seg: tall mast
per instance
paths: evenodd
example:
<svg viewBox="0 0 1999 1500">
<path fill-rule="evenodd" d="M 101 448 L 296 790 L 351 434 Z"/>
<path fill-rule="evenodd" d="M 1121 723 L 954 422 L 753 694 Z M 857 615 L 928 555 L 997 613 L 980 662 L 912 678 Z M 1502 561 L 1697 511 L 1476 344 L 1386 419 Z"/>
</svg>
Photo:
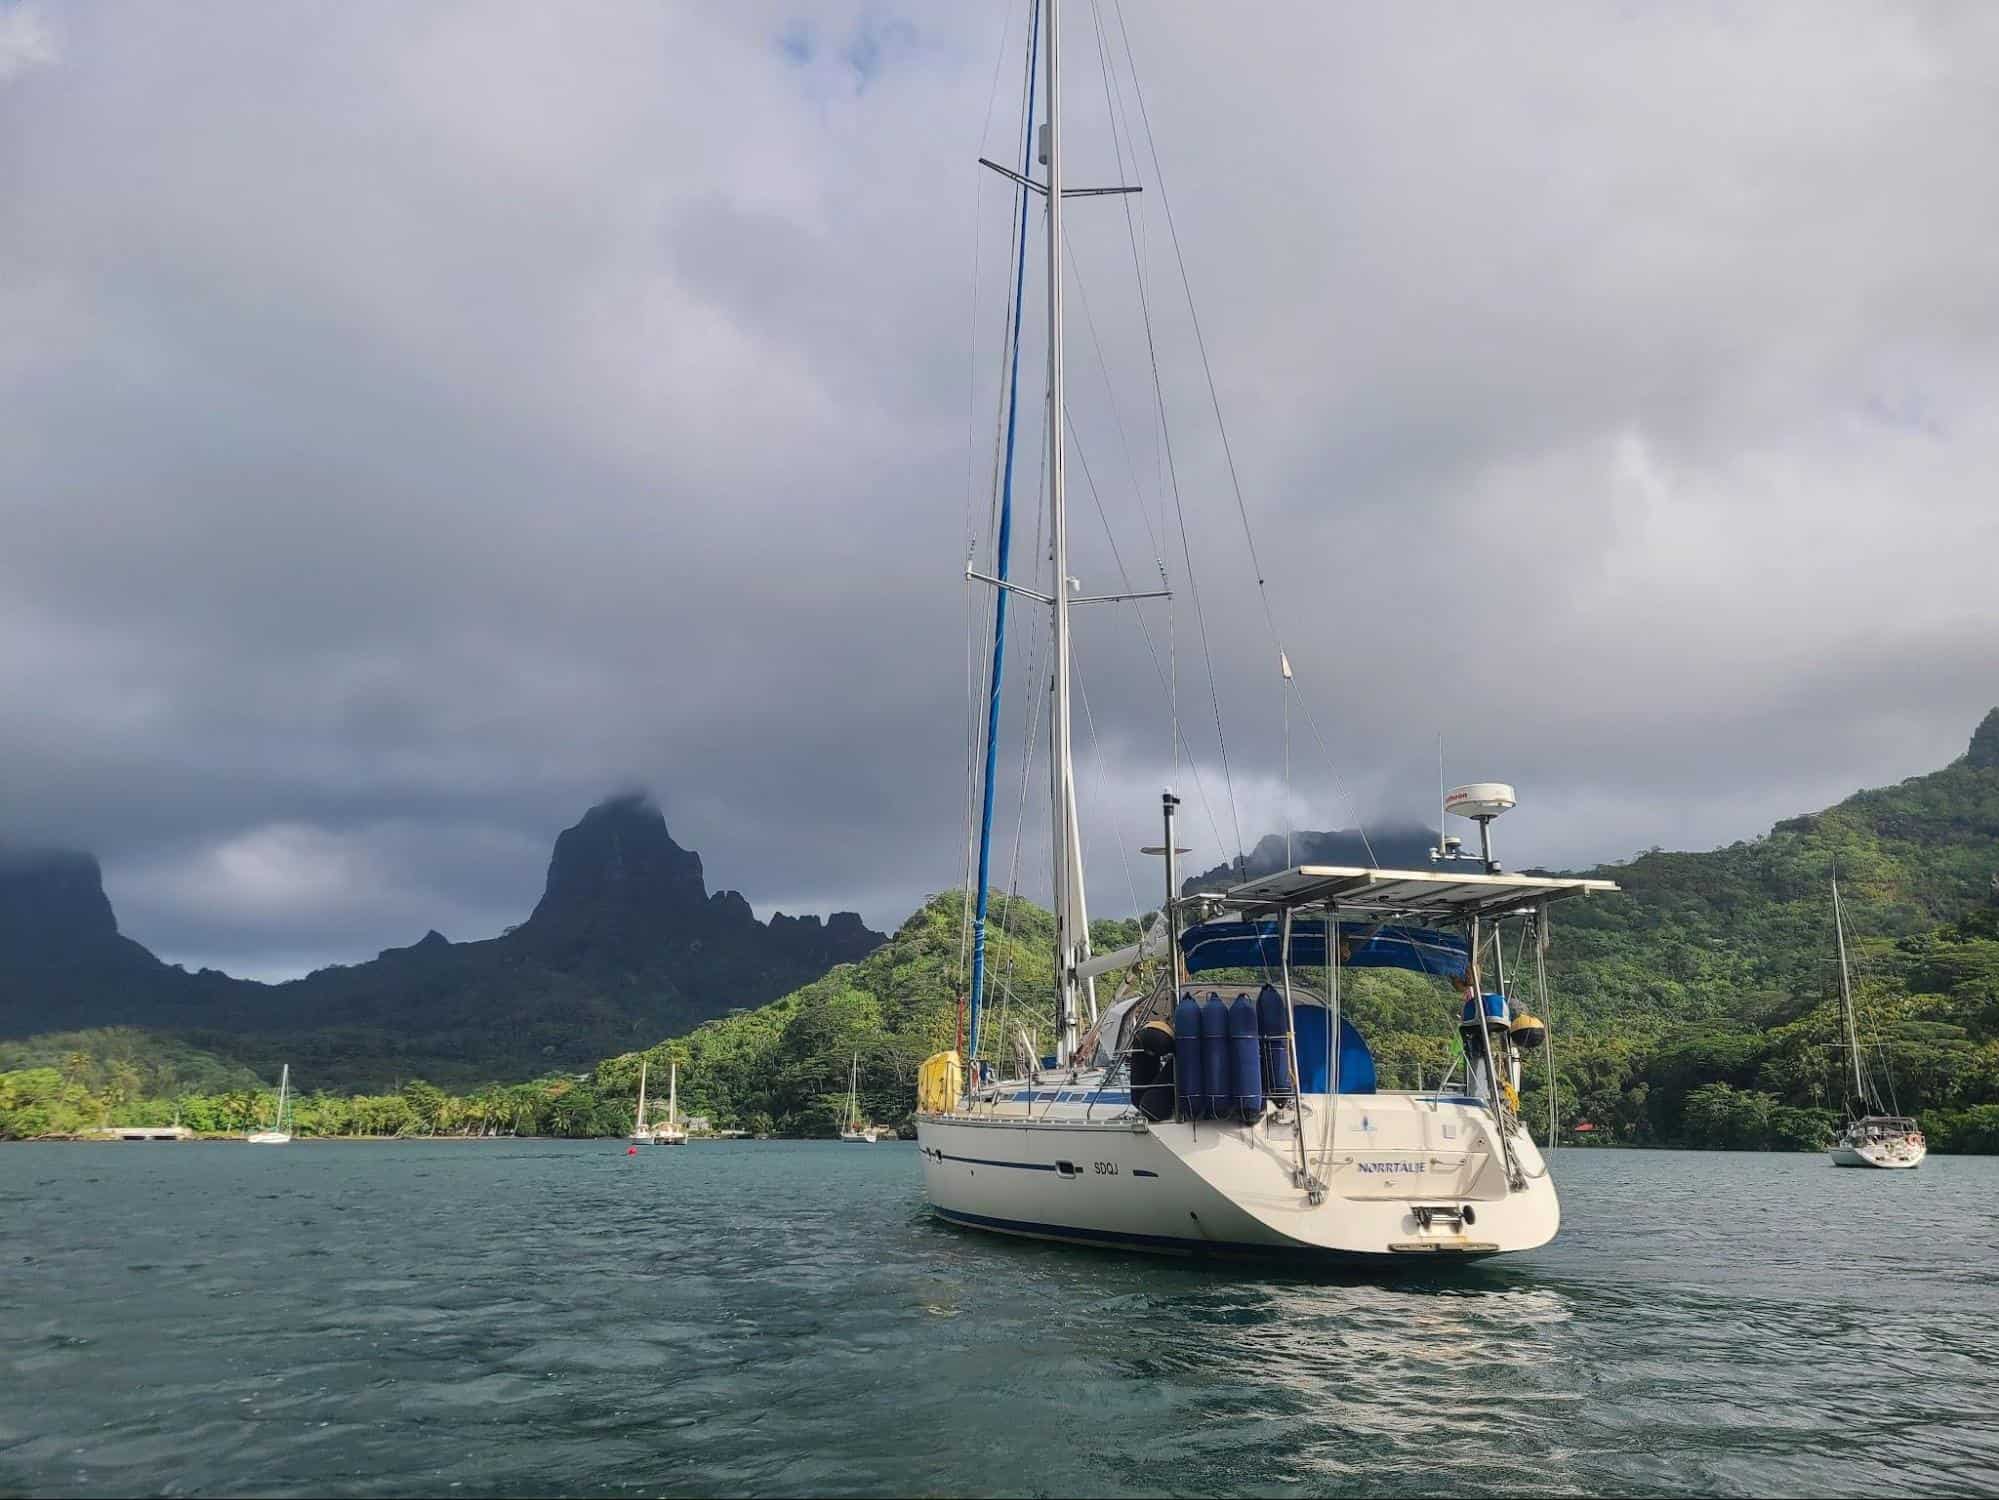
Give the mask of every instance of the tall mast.
<svg viewBox="0 0 1999 1500">
<path fill-rule="evenodd" d="M 677 1059 L 670 1064 L 670 1091 L 668 1127 L 671 1129 L 677 1127 Z"/>
<path fill-rule="evenodd" d="M 1843 919 L 1836 878 L 1831 883 L 1840 971 L 1840 986 L 1843 1016 L 1854 1074 L 1856 1096 L 1863 1111 L 1869 1107 L 1869 1098 L 1861 1060 L 1843 933 Z"/>
<path fill-rule="evenodd" d="M 1044 0 L 1043 48 L 1045 57 L 1048 346 L 1048 469 L 1054 574 L 1052 650 L 1053 678 L 1050 720 L 1053 830 L 1057 1063 L 1068 1064 L 1077 1039 L 1078 1017 L 1076 965 L 1088 956 L 1088 927 L 1073 776 L 1071 730 L 1069 614 L 1070 600 L 1065 483 L 1062 234 L 1063 189 L 1059 79 L 1059 0 Z"/>
<path fill-rule="evenodd" d="M 986 945 L 1000 713 L 1007 628 L 1014 464 L 1019 410 L 1018 398 L 1023 302 L 1026 279 L 1027 232 L 1032 194 L 1023 186 L 1020 190 L 1006 413 L 1006 431 L 998 534 L 995 547 L 996 593 L 991 665 L 989 669 L 981 818 L 978 850 L 969 1005 L 968 1061 L 976 1061 L 981 1049 L 986 969 Z M 1020 174 L 1023 181 L 1031 175 L 1035 153 L 1033 75 L 1039 34 L 1039 9 L 1030 18 L 1028 81 Z"/>
<path fill-rule="evenodd" d="M 643 1131 L 645 1126 L 647 1059 L 642 1055 L 641 1072 L 637 1112 L 635 1122 L 635 1131 Z"/>
</svg>

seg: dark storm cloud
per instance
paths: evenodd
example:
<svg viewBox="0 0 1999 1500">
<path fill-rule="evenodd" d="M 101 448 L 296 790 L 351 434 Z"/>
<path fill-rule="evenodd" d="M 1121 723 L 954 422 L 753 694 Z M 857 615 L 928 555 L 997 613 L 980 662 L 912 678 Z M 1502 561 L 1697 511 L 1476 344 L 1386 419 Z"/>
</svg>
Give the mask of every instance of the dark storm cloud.
<svg viewBox="0 0 1999 1500">
<path fill-rule="evenodd" d="M 677 837 L 766 911 L 855 906 L 884 926 L 960 871 L 965 737 L 965 509 L 983 540 L 1008 196 L 971 158 L 1012 154 L 1020 9 L 496 7 L 0 6 L 0 434 L 2 835 L 97 850 L 126 929 L 171 957 L 274 975 L 443 931 L 479 937 L 527 914 L 553 833 L 616 785 L 652 786 Z M 1990 581 L 1999 376 L 1987 145 L 1999 127 L 1999 21 L 1981 10 L 1547 8 L 1486 18 L 1457 8 L 1126 11 L 1276 622 L 1338 773 L 1294 712 L 1287 791 L 1276 664 L 1146 156 L 1141 237 L 1200 601 L 1216 657 L 1238 813 L 1227 807 L 1185 561 L 1156 440 L 1122 204 L 1078 200 L 1070 399 L 1079 440 L 1134 584 L 1149 586 L 1161 553 L 1180 597 L 1146 609 L 1159 670 L 1129 609 L 1082 621 L 1079 741 L 1096 907 L 1123 911 L 1155 881 L 1115 849 L 1149 840 L 1159 784 L 1180 786 L 1204 860 L 1281 823 L 1430 815 L 1439 729 L 1455 776 L 1510 776 L 1526 799 L 1506 831 L 1516 859 L 1576 861 L 1751 835 L 1773 819 L 1948 760 L 1998 693 Z M 1072 8 L 1073 175 L 1112 179 L 1106 100 L 1087 13 Z M 1001 812 L 1010 866 L 1034 633 L 1018 612 Z M 1078 572 L 1093 591 L 1118 580 L 1080 465 L 1071 464 Z M 1197 774 L 1174 764 L 1161 684 L 1168 645 Z M 1019 828 L 1026 885 L 1038 888 L 1046 818 L 1031 804 Z M 1023 450 L 1038 436 L 1039 331 L 1025 351 Z M 1035 565 L 1026 515 L 1015 569 Z"/>
</svg>

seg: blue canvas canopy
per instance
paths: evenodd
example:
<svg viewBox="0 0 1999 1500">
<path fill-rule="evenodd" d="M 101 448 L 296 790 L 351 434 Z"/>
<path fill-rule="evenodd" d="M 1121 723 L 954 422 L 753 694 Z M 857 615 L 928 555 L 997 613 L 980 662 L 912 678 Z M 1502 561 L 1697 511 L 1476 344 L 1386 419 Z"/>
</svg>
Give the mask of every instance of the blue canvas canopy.
<svg viewBox="0 0 1999 1500">
<path fill-rule="evenodd" d="M 1330 1069 L 1329 1012 L 1320 1004 L 1299 1005 L 1295 1012 L 1299 1085 L 1306 1094 L 1329 1092 Z M 1377 1070 L 1370 1048 L 1351 1021 L 1342 1016 L 1339 1029 L 1339 1091 L 1344 1094 L 1371 1094 L 1377 1091 Z"/>
<path fill-rule="evenodd" d="M 1469 944 L 1463 936 L 1436 930 L 1398 925 L 1345 922 L 1338 925 L 1343 965 L 1350 968 L 1391 967 L 1455 981 L 1469 970 Z M 1179 935 L 1187 972 L 1196 973 L 1227 968 L 1249 968 L 1270 971 L 1279 968 L 1282 928 L 1279 919 L 1265 918 L 1252 921 L 1218 920 L 1192 926 Z M 1326 922 L 1322 919 L 1294 920 L 1291 939 L 1291 963 L 1298 967 L 1324 967 L 1326 960 Z"/>
</svg>

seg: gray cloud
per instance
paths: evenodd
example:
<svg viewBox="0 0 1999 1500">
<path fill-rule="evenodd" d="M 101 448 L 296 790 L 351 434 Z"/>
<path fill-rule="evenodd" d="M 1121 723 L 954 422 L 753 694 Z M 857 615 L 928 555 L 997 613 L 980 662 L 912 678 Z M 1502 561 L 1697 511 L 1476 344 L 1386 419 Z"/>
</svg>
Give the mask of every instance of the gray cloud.
<svg viewBox="0 0 1999 1500">
<path fill-rule="evenodd" d="M 963 854 L 966 503 L 983 542 L 1009 196 L 972 158 L 1011 150 L 1020 6 L 895 15 L 876 6 L 783 8 L 46 6 L 0 7 L 0 521 L 1 834 L 97 850 L 126 930 L 170 957 L 272 976 L 442 930 L 479 937 L 527 913 L 553 833 L 618 784 L 654 787 L 677 837 L 766 912 L 854 906 L 882 926 L 957 877 Z M 1294 714 L 1287 793 L 1276 668 L 1147 160 L 1138 212 L 1177 465 L 1246 839 L 1282 823 L 1430 815 L 1439 728 L 1455 775 L 1511 777 L 1527 799 L 1504 831 L 1514 859 L 1573 862 L 1752 835 L 1772 820 L 1949 760 L 1999 692 L 1989 558 L 1999 552 L 1995 201 L 1982 158 L 1999 127 L 1999 19 L 1982 10 L 1546 7 L 1530 14 L 1308 6 L 1257 14 L 1126 9 L 1277 626 L 1339 773 Z M 1082 620 L 1078 651 L 1102 750 L 1078 718 L 1095 905 L 1119 912 L 1154 882 L 1115 847 L 1149 841 L 1158 785 L 1176 781 L 1205 861 L 1233 842 L 1186 571 L 1160 465 L 1122 205 L 1078 203 L 1070 408 L 1133 581 L 1162 553 L 1180 597 L 1143 608 L 1162 664 L 1171 640 L 1182 718 L 1214 822 L 1173 757 L 1165 701 L 1132 608 Z M 1116 175 L 1088 11 L 1070 8 L 1074 175 Z M 1001 804 L 1011 840 L 1035 632 L 1018 612 Z M 1019 571 L 1032 569 L 1039 329 L 1026 347 Z M 1076 569 L 1094 589 L 1118 577 L 1081 472 L 1075 472 Z M 1046 818 L 1031 804 L 1021 825 L 1026 885 L 1040 888 Z"/>
</svg>

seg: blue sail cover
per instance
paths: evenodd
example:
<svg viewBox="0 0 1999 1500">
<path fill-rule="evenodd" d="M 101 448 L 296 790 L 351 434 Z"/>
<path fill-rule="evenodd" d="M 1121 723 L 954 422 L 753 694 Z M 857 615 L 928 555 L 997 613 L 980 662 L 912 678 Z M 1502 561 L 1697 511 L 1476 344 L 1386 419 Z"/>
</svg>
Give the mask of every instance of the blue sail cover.
<svg viewBox="0 0 1999 1500">
<path fill-rule="evenodd" d="M 1463 936 L 1437 930 L 1394 925 L 1345 922 L 1339 926 L 1342 965 L 1352 968 L 1393 967 L 1455 981 L 1469 971 L 1469 944 Z M 1273 971 L 1279 968 L 1282 928 L 1280 919 L 1265 918 L 1254 921 L 1222 920 L 1199 924 L 1180 934 L 1182 954 L 1189 974 L 1228 968 L 1249 968 Z M 1326 960 L 1325 920 L 1293 920 L 1290 961 L 1297 967 L 1324 967 Z"/>
</svg>

